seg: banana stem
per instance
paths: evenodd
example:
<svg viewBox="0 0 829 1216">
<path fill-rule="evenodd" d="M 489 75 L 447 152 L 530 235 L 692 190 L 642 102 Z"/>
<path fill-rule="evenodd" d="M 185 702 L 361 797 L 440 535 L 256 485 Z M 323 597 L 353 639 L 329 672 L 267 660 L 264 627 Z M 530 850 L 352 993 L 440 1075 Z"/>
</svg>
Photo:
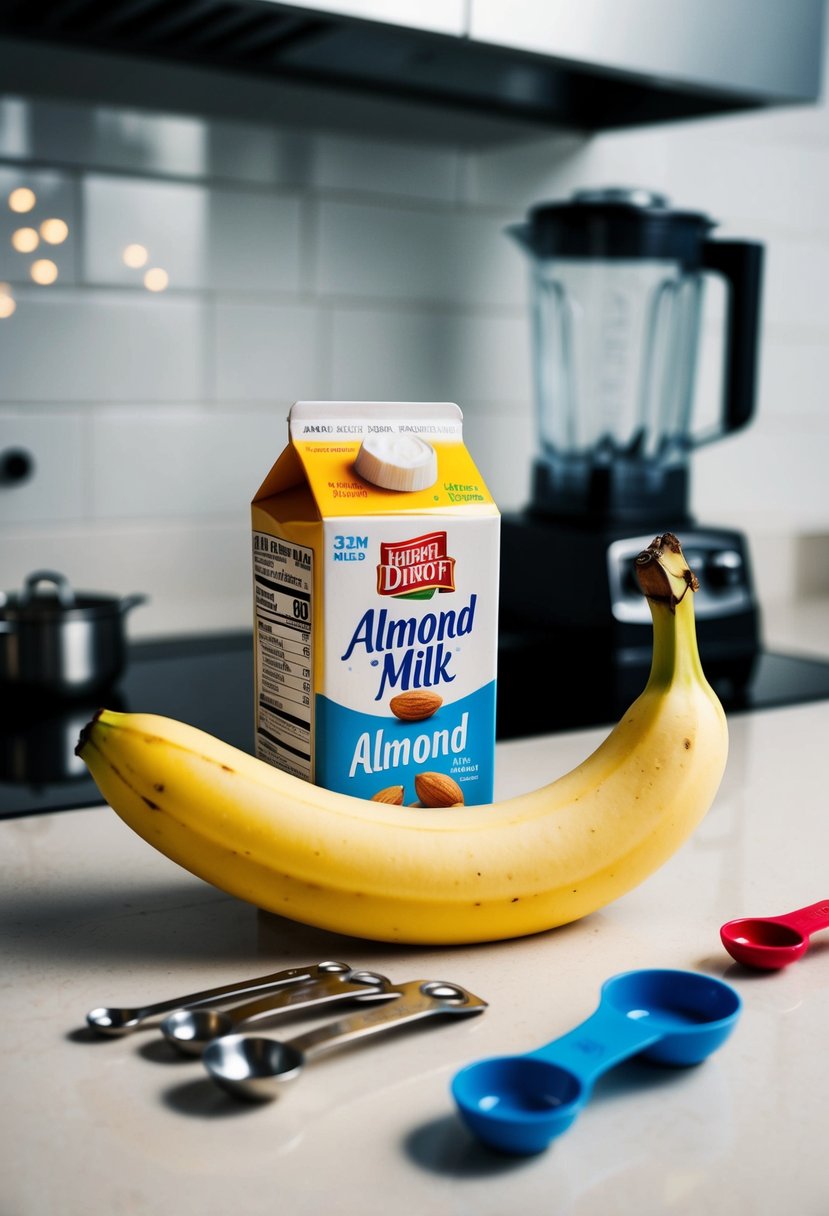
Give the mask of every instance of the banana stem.
<svg viewBox="0 0 829 1216">
<path fill-rule="evenodd" d="M 669 532 L 657 537 L 636 559 L 636 571 L 642 589 L 648 600 L 654 627 L 653 654 L 648 686 L 664 687 L 674 682 L 706 682 L 698 650 L 693 601 L 693 594 L 700 584 L 688 566 L 677 538 Z"/>
<path fill-rule="evenodd" d="M 652 616 L 654 633 L 652 660 L 647 687 L 664 688 L 672 684 L 683 683 L 707 683 L 702 666 L 698 649 L 692 596 L 688 596 L 672 610 L 666 603 L 648 599 Z"/>
</svg>

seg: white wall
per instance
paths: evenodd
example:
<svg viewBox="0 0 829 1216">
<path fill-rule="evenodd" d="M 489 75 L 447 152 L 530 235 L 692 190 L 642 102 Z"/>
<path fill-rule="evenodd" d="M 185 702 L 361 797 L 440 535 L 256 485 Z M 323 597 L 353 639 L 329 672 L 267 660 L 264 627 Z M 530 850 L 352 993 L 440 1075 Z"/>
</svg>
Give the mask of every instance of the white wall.
<svg viewBox="0 0 829 1216">
<path fill-rule="evenodd" d="M 829 383 L 829 111 L 825 108 L 696 122 L 587 139 L 549 136 L 488 151 L 394 143 L 253 125 L 0 97 L 0 281 L 7 283 L 17 307 L 0 325 L 0 451 L 21 445 L 35 454 L 36 477 L 20 487 L 0 486 L 0 588 L 13 589 L 36 567 L 60 568 L 79 587 L 152 596 L 129 620 L 133 636 L 247 626 L 250 619 L 249 500 L 284 443 L 286 410 L 296 397 L 453 399 L 464 409 L 468 442 L 502 510 L 524 504 L 534 446 L 525 263 L 503 230 L 533 203 L 587 184 L 635 184 L 666 191 L 675 205 L 703 209 L 722 221 L 718 233 L 761 239 L 768 247 L 760 403 L 757 421 L 745 432 L 696 455 L 693 507 L 701 521 L 739 527 L 750 535 L 762 598 L 829 590 L 829 496 L 825 490 L 829 432 L 823 385 Z M 67 220 L 70 235 L 62 245 L 21 255 L 9 244 L 12 231 L 54 215 Z M 121 259 L 122 248 L 135 241 L 170 275 L 167 290 L 154 295 Z M 717 395 L 716 318 L 723 308 L 714 291 L 701 390 L 704 409 Z M 39 202 L 30 217 L 12 214 L 4 200 L 20 184 L 33 188 Z M 59 270 L 53 286 L 33 285 L 28 270 L 37 257 L 50 257 Z"/>
</svg>

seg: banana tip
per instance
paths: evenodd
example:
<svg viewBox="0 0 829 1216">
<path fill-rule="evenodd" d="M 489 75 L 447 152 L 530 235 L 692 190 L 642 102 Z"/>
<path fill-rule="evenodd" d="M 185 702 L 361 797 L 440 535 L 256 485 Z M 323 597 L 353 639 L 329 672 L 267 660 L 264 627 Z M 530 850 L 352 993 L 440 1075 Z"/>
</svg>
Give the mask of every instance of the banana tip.
<svg viewBox="0 0 829 1216">
<path fill-rule="evenodd" d="M 673 612 L 690 588 L 693 593 L 699 589 L 699 581 L 687 564 L 678 538 L 673 533 L 667 532 L 656 537 L 646 549 L 639 553 L 635 561 L 635 568 L 640 587 L 648 599 L 657 602 L 667 603 Z"/>
<path fill-rule="evenodd" d="M 83 758 L 83 750 L 90 739 L 93 727 L 104 711 L 104 708 L 99 708 L 91 719 L 82 727 L 79 738 L 74 750 L 75 755 Z"/>
</svg>

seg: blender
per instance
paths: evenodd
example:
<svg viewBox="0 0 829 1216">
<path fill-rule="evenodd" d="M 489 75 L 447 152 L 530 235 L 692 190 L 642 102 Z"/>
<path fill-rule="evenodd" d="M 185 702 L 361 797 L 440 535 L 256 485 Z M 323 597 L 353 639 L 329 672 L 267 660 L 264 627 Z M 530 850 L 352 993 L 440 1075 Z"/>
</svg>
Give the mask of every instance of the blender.
<svg viewBox="0 0 829 1216">
<path fill-rule="evenodd" d="M 634 558 L 659 532 L 675 531 L 700 584 L 695 601 L 700 653 L 710 679 L 737 687 L 748 679 L 760 647 L 760 626 L 746 539 L 734 530 L 699 522 L 690 514 L 690 458 L 694 449 L 742 429 L 754 415 L 763 247 L 755 242 L 711 239 L 715 221 L 699 212 L 672 209 L 664 196 L 642 190 L 612 189 L 579 191 L 570 199 L 533 206 L 525 220 L 507 229 L 529 258 L 537 447 L 528 506 L 502 519 L 500 618 L 499 714 L 506 734 L 528 689 L 521 680 L 537 677 L 539 667 L 571 696 L 577 674 L 589 669 L 593 697 L 601 696 L 608 720 L 641 688 L 651 651 L 651 616 L 634 574 Z M 694 420 L 696 374 L 705 285 L 708 275 L 719 275 L 726 289 L 722 404 L 715 422 L 704 427 Z"/>
</svg>

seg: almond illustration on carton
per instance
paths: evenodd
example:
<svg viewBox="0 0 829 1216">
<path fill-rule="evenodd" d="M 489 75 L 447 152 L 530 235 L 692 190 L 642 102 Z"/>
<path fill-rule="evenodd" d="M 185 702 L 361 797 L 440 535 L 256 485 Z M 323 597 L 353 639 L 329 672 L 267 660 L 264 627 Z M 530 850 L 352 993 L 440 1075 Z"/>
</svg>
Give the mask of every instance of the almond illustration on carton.
<svg viewBox="0 0 829 1216">
<path fill-rule="evenodd" d="M 404 787 L 401 785 L 394 785 L 380 790 L 372 796 L 371 800 L 390 805 L 403 805 Z"/>
<path fill-rule="evenodd" d="M 436 693 L 426 690 L 414 690 L 396 695 L 390 700 L 389 707 L 392 713 L 399 719 L 403 721 L 419 721 L 431 717 L 443 703 L 443 699 Z"/>
<path fill-rule="evenodd" d="M 464 800 L 463 793 L 458 784 L 451 778 L 445 774 L 434 772 L 423 772 L 416 775 L 414 780 L 415 790 L 423 807 L 446 807 L 463 805 Z"/>
</svg>

